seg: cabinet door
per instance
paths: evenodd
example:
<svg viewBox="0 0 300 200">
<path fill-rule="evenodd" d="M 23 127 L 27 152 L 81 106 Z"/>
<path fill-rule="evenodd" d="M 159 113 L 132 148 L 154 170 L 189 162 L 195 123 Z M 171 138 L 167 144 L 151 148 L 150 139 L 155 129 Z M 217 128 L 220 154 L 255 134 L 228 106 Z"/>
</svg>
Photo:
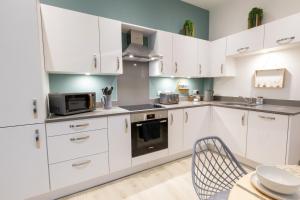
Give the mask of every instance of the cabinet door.
<svg viewBox="0 0 300 200">
<path fill-rule="evenodd" d="M 205 137 L 209 135 L 208 131 L 209 127 L 210 117 L 210 108 L 208 107 L 194 107 L 196 108 L 192 108 L 184 109 L 184 148 L 185 150 L 189 150 L 193 148 L 194 143 L 199 139 Z"/>
<path fill-rule="evenodd" d="M 162 31 L 157 31 L 153 38 L 150 41 L 152 49 L 153 47 L 154 52 L 163 57 L 162 58 L 161 60 L 157 61 L 150 62 L 149 67 L 150 67 L 149 71 L 149 75 L 152 76 L 169 76 L 174 75 L 174 66 L 172 61 L 173 57 L 172 52 L 173 46 L 173 42 L 172 33 L 170 33 Z"/>
<path fill-rule="evenodd" d="M 183 110 L 182 109 L 178 110 L 170 110 L 168 113 L 168 119 L 169 117 L 168 123 L 169 121 L 168 128 L 168 132 L 169 134 L 168 141 L 169 139 L 168 144 L 169 153 L 170 155 L 182 152 L 183 150 Z"/>
<path fill-rule="evenodd" d="M 91 15 L 77 12 L 60 8 L 47 5 L 42 5 L 43 33 L 45 61 L 47 71 L 55 73 L 100 73 L 99 43 L 99 36 L 98 17 Z"/>
<path fill-rule="evenodd" d="M 216 136 L 220 137 L 233 153 L 237 154 L 240 156 L 245 157 L 246 151 L 247 128 L 247 123 L 248 111 L 228 108 L 217 107 L 213 107 L 212 112 L 212 131 Z"/>
<path fill-rule="evenodd" d="M 300 40 L 300 29 L 298 28 L 300 23 L 300 14 L 296 14 L 291 16 L 280 19 L 270 23 L 265 24 L 265 33 L 264 48 L 270 48 L 287 45 L 287 44 L 291 44 L 298 43 Z"/>
<path fill-rule="evenodd" d="M 249 53 L 263 49 L 264 37 L 264 26 L 260 26 L 232 35 L 230 35 L 227 39 L 227 56 L 231 56 Z"/>
<path fill-rule="evenodd" d="M 195 38 L 180 35 L 176 34 L 173 34 L 173 60 L 175 67 L 175 76 L 187 76 L 191 77 L 196 75 L 195 74 L 199 73 L 199 69 L 197 65 L 197 39 Z"/>
<path fill-rule="evenodd" d="M 101 64 L 101 73 L 108 74 L 122 74 L 123 72 L 122 59 L 122 39 L 121 22 L 119 21 L 103 18 L 99 17 L 100 37 L 100 42 Z"/>
<path fill-rule="evenodd" d="M 227 38 L 224 38 L 211 42 L 210 53 L 210 58 L 211 76 L 214 77 L 218 77 L 235 76 L 235 62 L 234 58 L 226 58 Z"/>
<path fill-rule="evenodd" d="M 45 116 L 45 99 L 43 93 L 43 66 L 41 58 L 41 49 L 42 51 L 39 31 L 37 0 L 22 1 L 14 0 L 1 0 L 0 15 L 1 32 L 0 43 L 1 44 L 0 53 L 1 57 L 0 62 L 1 69 L 0 78 L 0 90 L 1 94 L 0 113 L 0 127 L 30 124 L 43 123 Z"/>
<path fill-rule="evenodd" d="M 1 160 L 0 181 L 0 199 L 15 200 L 25 199 L 49 192 L 49 185 L 48 168 L 46 147 L 45 128 L 44 123 L 39 125 L 29 126 L 22 126 L 7 128 L 0 128 L 0 156 Z M 39 140 L 39 143 L 36 142 L 36 136 Z"/>
<path fill-rule="evenodd" d="M 247 145 L 247 158 L 262 164 L 268 164 L 272 165 L 285 164 L 286 149 L 287 145 L 288 123 L 288 116 L 256 112 L 249 112 L 248 130 Z"/>
<path fill-rule="evenodd" d="M 210 42 L 205 40 L 198 40 L 198 57 L 197 55 L 198 61 L 198 75 L 196 76 L 203 77 L 208 77 L 210 74 L 210 65 L 209 61 L 210 49 Z"/>
<path fill-rule="evenodd" d="M 130 168 L 131 166 L 131 132 L 130 115 L 122 115 L 120 116 L 116 116 L 108 117 L 108 129 L 109 151 L 109 157 L 110 171 L 111 173 L 125 169 Z"/>
</svg>

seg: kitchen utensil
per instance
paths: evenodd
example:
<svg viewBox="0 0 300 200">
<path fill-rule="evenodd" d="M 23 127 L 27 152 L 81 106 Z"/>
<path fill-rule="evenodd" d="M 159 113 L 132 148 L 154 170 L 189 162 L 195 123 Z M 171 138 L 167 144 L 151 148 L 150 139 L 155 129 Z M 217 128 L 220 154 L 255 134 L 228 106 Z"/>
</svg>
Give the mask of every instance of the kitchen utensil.
<svg viewBox="0 0 300 200">
<path fill-rule="evenodd" d="M 256 173 L 255 173 L 251 176 L 250 180 L 252 185 L 258 190 L 262 193 L 272 198 L 279 200 L 299 200 L 300 198 L 300 191 L 292 195 L 288 195 L 276 193 L 262 185 Z"/>
<path fill-rule="evenodd" d="M 258 178 L 261 184 L 267 188 L 278 193 L 285 194 L 293 194 L 300 190 L 300 178 L 297 177 L 286 171 L 282 169 L 280 169 L 274 166 L 260 166 L 256 168 L 256 173 Z"/>
<path fill-rule="evenodd" d="M 202 100 L 207 101 L 213 101 L 213 99 L 214 91 L 212 90 L 205 90 L 204 95 L 204 99 Z"/>
<path fill-rule="evenodd" d="M 111 95 L 103 95 L 102 99 L 101 100 L 101 101 L 103 105 L 104 109 L 111 109 L 112 107 L 112 102 Z"/>
</svg>

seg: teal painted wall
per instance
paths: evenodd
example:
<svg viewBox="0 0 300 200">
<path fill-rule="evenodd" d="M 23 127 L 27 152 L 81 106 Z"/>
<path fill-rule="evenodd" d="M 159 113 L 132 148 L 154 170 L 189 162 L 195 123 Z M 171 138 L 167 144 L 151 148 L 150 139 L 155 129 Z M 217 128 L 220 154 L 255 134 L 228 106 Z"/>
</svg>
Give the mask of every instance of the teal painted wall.
<svg viewBox="0 0 300 200">
<path fill-rule="evenodd" d="M 113 76 L 96 76 L 74 75 L 52 74 L 49 74 L 49 78 L 50 92 L 60 92 L 64 93 L 73 92 L 96 92 L 97 101 L 100 102 L 101 96 L 102 98 L 102 94 L 101 90 L 107 86 L 112 86 L 116 89 L 114 89 L 112 94 L 113 100 L 117 100 L 117 77 Z"/>
<path fill-rule="evenodd" d="M 203 39 L 208 39 L 209 35 L 209 11 L 187 4 L 179 0 L 41 0 L 42 3 L 91 14 L 118 20 L 125 22 L 143 26 L 175 33 L 179 33 L 186 19 L 190 19 L 194 22 L 196 29 L 196 37 Z"/>
</svg>

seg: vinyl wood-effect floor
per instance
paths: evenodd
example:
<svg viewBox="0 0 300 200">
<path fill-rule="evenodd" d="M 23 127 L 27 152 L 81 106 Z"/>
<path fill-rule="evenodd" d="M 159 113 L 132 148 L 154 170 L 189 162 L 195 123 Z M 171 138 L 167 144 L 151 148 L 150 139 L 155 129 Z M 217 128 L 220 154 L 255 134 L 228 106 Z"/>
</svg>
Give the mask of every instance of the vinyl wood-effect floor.
<svg viewBox="0 0 300 200">
<path fill-rule="evenodd" d="M 66 197 L 60 200 L 186 200 L 196 200 L 197 198 L 192 185 L 191 174 L 191 157 L 187 157 L 173 162 L 144 171 L 110 183 L 93 188 L 89 190 Z"/>
</svg>

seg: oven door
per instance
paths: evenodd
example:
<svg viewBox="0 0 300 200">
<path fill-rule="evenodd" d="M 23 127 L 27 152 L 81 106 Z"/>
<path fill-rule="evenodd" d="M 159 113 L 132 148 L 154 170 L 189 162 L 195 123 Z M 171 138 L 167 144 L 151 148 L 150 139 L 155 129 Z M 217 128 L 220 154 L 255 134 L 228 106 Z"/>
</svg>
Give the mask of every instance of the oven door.
<svg viewBox="0 0 300 200">
<path fill-rule="evenodd" d="M 135 122 L 131 124 L 132 136 L 131 134 L 132 140 L 132 157 L 135 157 L 161 150 L 169 148 L 168 147 L 168 119 L 166 118 L 162 118 L 164 119 L 159 119 L 139 122 Z"/>
</svg>

